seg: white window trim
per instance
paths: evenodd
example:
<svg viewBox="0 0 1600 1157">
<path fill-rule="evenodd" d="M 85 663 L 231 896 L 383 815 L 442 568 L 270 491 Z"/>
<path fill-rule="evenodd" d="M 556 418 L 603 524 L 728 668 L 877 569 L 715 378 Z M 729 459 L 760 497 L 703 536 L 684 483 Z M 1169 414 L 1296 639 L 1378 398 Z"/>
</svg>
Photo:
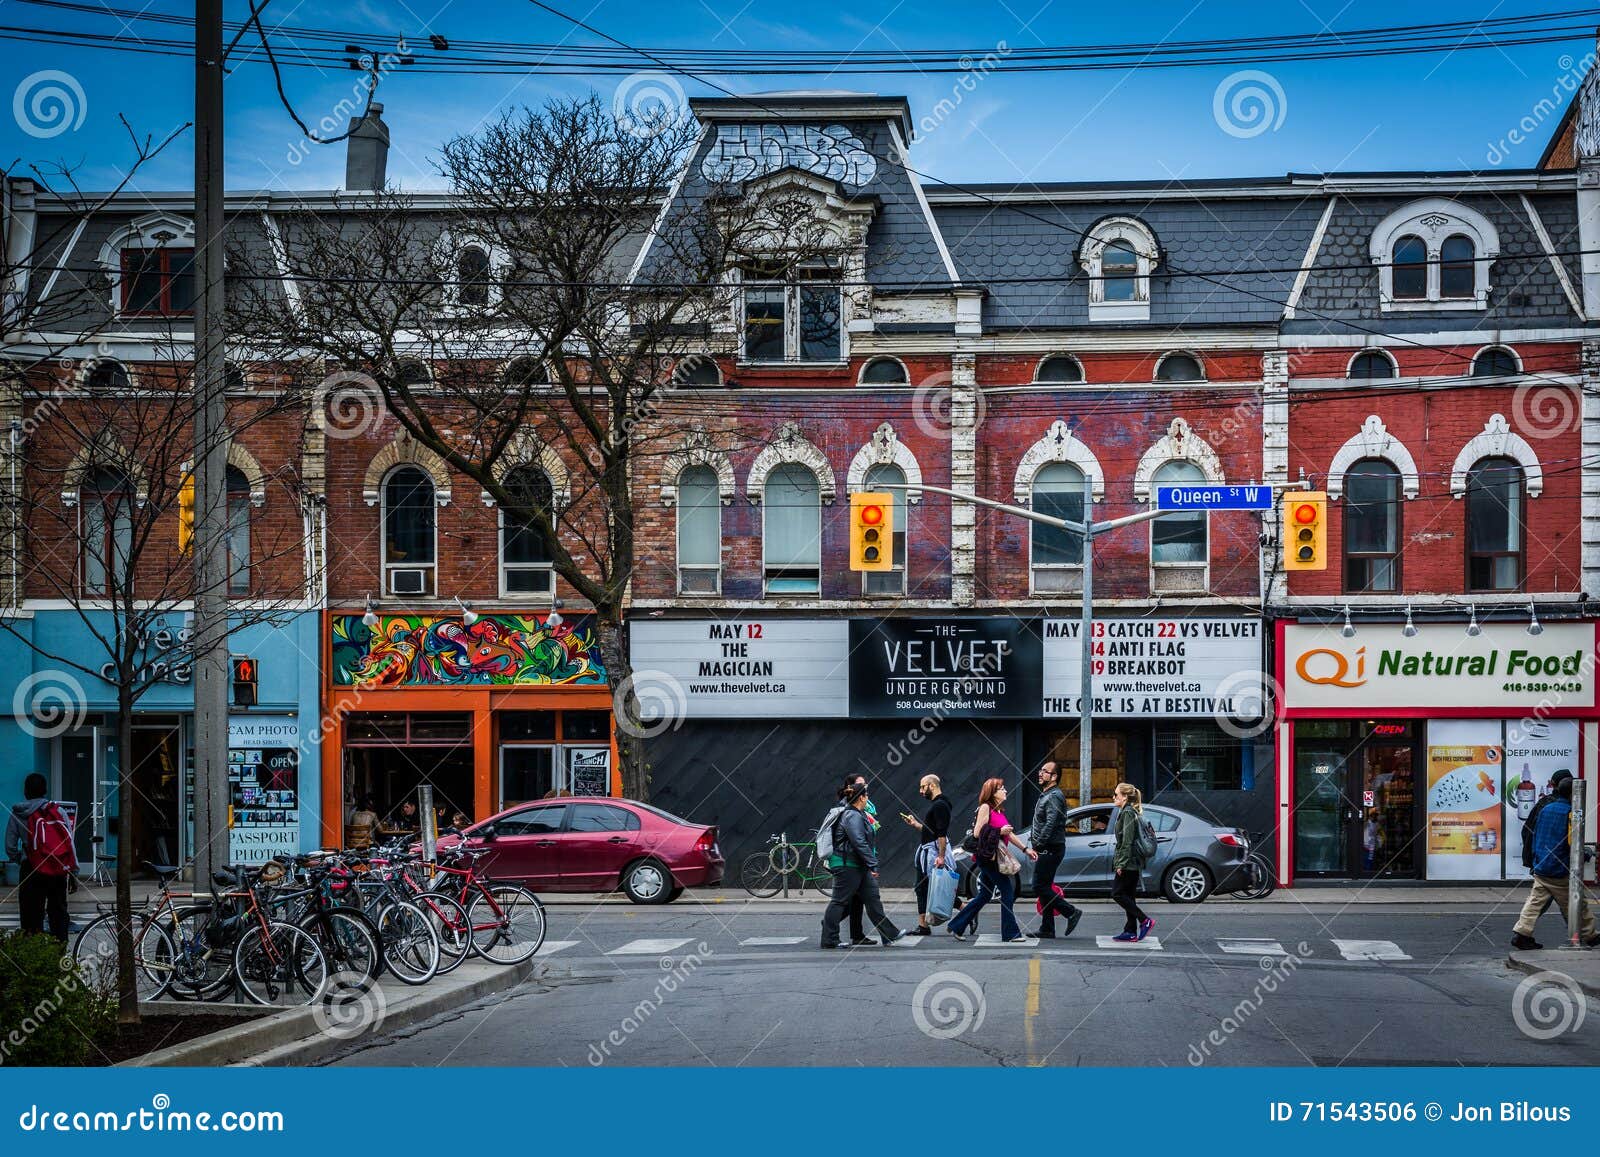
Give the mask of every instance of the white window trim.
<svg viewBox="0 0 1600 1157">
<path fill-rule="evenodd" d="M 121 252 L 125 249 L 193 248 L 195 244 L 195 227 L 192 219 L 165 212 L 156 212 L 138 218 L 109 235 L 99 251 L 99 263 L 106 272 L 109 283 L 109 305 L 113 316 L 122 317 L 121 288 L 122 277 Z"/>
<path fill-rule="evenodd" d="M 1504 415 L 1495 412 L 1486 422 L 1482 431 L 1463 445 L 1453 464 L 1450 483 L 1451 495 L 1457 499 L 1463 498 L 1467 488 L 1468 475 L 1473 466 L 1485 458 L 1503 458 L 1515 461 L 1522 467 L 1524 492 L 1530 500 L 1542 495 L 1543 481 L 1542 467 L 1531 444 L 1511 429 Z"/>
<path fill-rule="evenodd" d="M 767 280 L 747 281 L 739 274 L 739 292 L 735 295 L 735 331 L 738 335 L 737 364 L 755 367 L 777 367 L 794 366 L 809 367 L 846 365 L 850 359 L 849 305 L 851 298 L 842 285 L 843 270 L 835 270 L 835 279 L 797 277 L 790 280 Z M 838 357 L 817 360 L 802 359 L 801 352 L 799 317 L 801 287 L 831 287 L 839 296 Z M 780 359 L 754 359 L 747 356 L 745 336 L 746 312 L 745 291 L 752 288 L 780 288 L 785 291 L 784 314 L 784 356 Z"/>
<path fill-rule="evenodd" d="M 904 386 L 910 384 L 910 375 L 908 367 L 900 358 L 889 355 L 875 355 L 864 360 L 857 378 L 857 385 L 871 387 L 887 387 Z M 898 365 L 903 376 L 900 381 L 892 382 L 866 382 L 865 376 L 868 369 L 877 364 L 886 362 Z"/>
<path fill-rule="evenodd" d="M 1381 347 L 1366 347 L 1355 351 L 1347 361 L 1344 377 L 1348 380 L 1389 380 L 1387 379 L 1357 379 L 1351 378 L 1354 364 L 1359 358 L 1370 355 L 1380 355 L 1389 365 L 1392 372 L 1391 377 L 1399 378 L 1399 368 L 1397 360 L 1392 353 Z"/>
<path fill-rule="evenodd" d="M 544 472 L 550 484 L 552 493 L 553 512 L 560 512 L 569 505 L 571 480 L 569 471 L 556 449 L 541 439 L 531 427 L 524 427 L 515 434 L 494 466 L 494 477 L 502 484 L 511 471 L 526 465 L 535 465 Z M 484 506 L 496 507 L 496 499 L 487 491 L 480 491 L 479 497 Z"/>
<path fill-rule="evenodd" d="M 434 510 L 444 505 L 438 501 L 437 483 L 426 466 L 414 461 L 398 461 L 384 473 L 378 485 L 380 560 L 383 597 L 391 599 L 406 598 L 433 598 L 437 593 L 439 519 L 436 512 L 432 520 L 433 541 L 432 562 L 426 564 L 410 563 L 392 563 L 388 561 L 387 524 L 387 484 L 395 472 L 406 469 L 416 469 L 429 479 L 435 489 Z M 418 570 L 427 571 L 426 589 L 419 594 L 396 594 L 391 591 L 391 572 L 397 570 Z"/>
<path fill-rule="evenodd" d="M 448 236 L 442 240 L 449 260 L 449 283 L 445 297 L 445 305 L 448 312 L 458 314 L 497 306 L 501 300 L 503 278 L 509 267 L 503 251 L 475 234 Z M 467 248 L 477 248 L 488 257 L 488 294 L 484 305 L 466 305 L 460 299 L 460 260 Z"/>
<path fill-rule="evenodd" d="M 1152 230 L 1136 218 L 1119 216 L 1106 218 L 1093 225 L 1086 235 L 1078 256 L 1079 264 L 1090 278 L 1088 306 L 1090 321 L 1148 320 L 1150 311 L 1151 276 L 1159 261 L 1159 247 Z M 1136 255 L 1133 301 L 1106 301 L 1103 256 L 1106 247 L 1118 240 L 1127 242 Z"/>
<path fill-rule="evenodd" d="M 1034 477 L 1042 466 L 1052 462 L 1069 462 L 1081 469 L 1090 483 L 1090 503 L 1103 501 L 1105 489 L 1104 472 L 1094 453 L 1076 437 L 1075 433 L 1062 419 L 1056 419 L 1044 435 L 1024 452 L 1014 476 L 1013 493 L 1015 504 L 1030 508 Z"/>
<path fill-rule="evenodd" d="M 1195 352 L 1185 349 L 1175 349 L 1163 353 L 1156 362 L 1152 372 L 1152 382 L 1169 385 L 1182 385 L 1209 381 L 1205 359 Z M 1161 366 L 1174 357 L 1187 357 L 1194 362 L 1199 371 L 1199 377 L 1192 379 L 1177 379 L 1169 382 L 1161 377 Z"/>
<path fill-rule="evenodd" d="M 678 513 L 674 521 L 675 581 L 678 597 L 691 599 L 721 596 L 722 558 L 726 548 L 721 508 L 731 502 L 733 494 L 733 474 L 725 456 L 703 451 L 696 457 L 688 457 L 683 450 L 668 459 L 671 484 L 663 483 L 661 487 L 663 505 L 676 508 Z M 682 557 L 682 509 L 678 502 L 682 474 L 688 469 L 710 468 L 718 481 L 718 504 L 716 508 L 718 523 L 718 563 L 713 569 L 701 564 L 693 564 L 696 570 L 715 569 L 714 589 L 707 591 L 686 591 L 682 580 L 685 566 Z M 676 460 L 676 469 L 671 468 Z"/>
<path fill-rule="evenodd" d="M 794 458 L 774 465 L 763 475 L 760 491 L 761 497 L 750 500 L 762 506 L 761 543 L 762 554 L 761 571 L 764 597 L 771 599 L 816 599 L 821 597 L 821 576 L 823 571 L 821 553 L 822 521 L 822 507 L 832 502 L 831 496 L 823 498 L 823 479 L 809 463 Z M 819 499 L 816 510 L 817 539 L 819 551 L 817 586 L 815 591 L 773 591 L 768 587 L 769 577 L 765 551 L 767 543 L 766 507 L 764 503 L 764 492 L 768 474 L 779 465 L 800 465 L 811 469 L 818 484 Z"/>
<path fill-rule="evenodd" d="M 497 575 L 500 597 L 509 600 L 521 600 L 542 604 L 552 601 L 555 595 L 556 576 L 553 563 L 531 564 L 526 563 L 510 564 L 505 557 L 505 512 L 485 491 L 481 496 L 487 506 L 496 507 L 497 523 L 496 554 L 497 558 Z M 564 504 L 555 479 L 545 464 L 545 456 L 540 456 L 507 462 L 497 467 L 497 477 L 502 481 L 514 470 L 529 467 L 537 469 L 544 474 L 552 496 L 552 518 Z M 525 572 L 542 571 L 550 574 L 549 590 L 545 592 L 512 591 L 506 580 L 510 571 Z"/>
<path fill-rule="evenodd" d="M 762 504 L 768 474 L 779 465 L 793 463 L 807 466 L 818 477 L 820 502 L 822 506 L 832 505 L 836 492 L 835 476 L 824 452 L 807 439 L 801 432 L 797 423 L 789 422 L 779 427 L 772 441 L 761 450 L 752 464 L 746 480 L 746 499 L 752 505 Z"/>
<path fill-rule="evenodd" d="M 1490 343 L 1478 349 L 1473 355 L 1470 365 L 1470 376 L 1479 381 L 1504 381 L 1511 377 L 1519 376 L 1525 373 L 1523 359 L 1514 347 L 1501 343 Z M 1485 375 L 1480 377 L 1476 372 L 1477 361 L 1484 355 L 1496 351 L 1509 354 L 1516 367 L 1513 375 Z"/>
<path fill-rule="evenodd" d="M 1081 361 L 1076 355 L 1064 352 L 1056 352 L 1041 357 L 1035 367 L 1031 384 L 1051 386 L 1079 386 L 1087 383 L 1087 376 Z M 1063 359 L 1072 363 L 1077 367 L 1079 374 L 1079 380 L 1075 382 L 1062 382 L 1048 381 L 1041 379 L 1040 374 L 1046 362 Z"/>
<path fill-rule="evenodd" d="M 1419 492 L 1419 476 L 1414 459 L 1404 444 L 1388 432 L 1381 418 L 1374 413 L 1364 421 L 1360 432 L 1346 441 L 1336 453 L 1329 467 L 1325 492 L 1332 501 L 1343 497 L 1345 473 L 1358 461 L 1370 458 L 1382 459 L 1392 464 L 1399 471 L 1403 497 L 1408 500 L 1415 499 Z"/>
<path fill-rule="evenodd" d="M 1490 267 L 1501 251 L 1497 228 L 1485 215 L 1447 198 L 1426 198 L 1409 203 L 1385 217 L 1371 235 L 1369 255 L 1379 272 L 1380 311 L 1386 312 L 1481 311 L 1487 309 L 1490 284 Z M 1447 237 L 1458 234 L 1467 236 L 1474 243 L 1474 294 L 1469 298 L 1443 299 L 1440 295 L 1440 247 Z M 1426 298 L 1395 300 L 1393 293 L 1393 246 L 1400 237 L 1410 234 L 1422 238 L 1427 250 Z"/>
</svg>

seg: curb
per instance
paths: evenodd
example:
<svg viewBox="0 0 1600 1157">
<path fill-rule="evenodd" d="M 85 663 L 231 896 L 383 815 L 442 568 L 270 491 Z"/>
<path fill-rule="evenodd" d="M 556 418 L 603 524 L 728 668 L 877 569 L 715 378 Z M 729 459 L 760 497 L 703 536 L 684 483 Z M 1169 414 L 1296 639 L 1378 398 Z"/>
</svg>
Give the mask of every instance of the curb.
<svg viewBox="0 0 1600 1157">
<path fill-rule="evenodd" d="M 1588 996 L 1600 998 L 1600 953 L 1587 949 L 1575 949 L 1563 947 L 1529 952 L 1514 950 L 1508 955 L 1507 964 L 1510 969 L 1532 975 L 1551 972 L 1558 972 L 1569 977 Z M 1561 966 L 1568 963 L 1582 963 L 1589 967 L 1570 970 Z"/>
<path fill-rule="evenodd" d="M 308 1006 L 289 1009 L 238 1028 L 228 1028 L 120 1063 L 118 1067 L 219 1067 L 228 1065 L 277 1066 L 312 1064 L 361 1040 L 332 1036 L 322 1031 L 315 1021 L 316 1010 Z M 380 986 L 388 1002 L 380 1029 L 385 1032 L 405 1028 L 518 985 L 545 970 L 544 962 L 531 958 L 521 964 L 508 967 L 477 961 L 466 962 L 452 975 L 412 989 L 391 981 Z"/>
</svg>

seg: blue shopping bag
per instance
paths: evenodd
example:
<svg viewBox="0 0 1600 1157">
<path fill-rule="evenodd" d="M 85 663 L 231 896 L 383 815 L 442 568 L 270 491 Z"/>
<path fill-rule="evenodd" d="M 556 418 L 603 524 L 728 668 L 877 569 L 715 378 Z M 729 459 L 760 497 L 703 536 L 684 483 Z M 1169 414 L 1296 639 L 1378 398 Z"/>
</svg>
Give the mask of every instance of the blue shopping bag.
<svg viewBox="0 0 1600 1157">
<path fill-rule="evenodd" d="M 960 874 L 950 866 L 947 858 L 947 866 L 943 868 L 933 868 L 929 875 L 928 898 L 928 914 L 931 923 L 936 926 L 944 923 L 951 918 Z"/>
</svg>

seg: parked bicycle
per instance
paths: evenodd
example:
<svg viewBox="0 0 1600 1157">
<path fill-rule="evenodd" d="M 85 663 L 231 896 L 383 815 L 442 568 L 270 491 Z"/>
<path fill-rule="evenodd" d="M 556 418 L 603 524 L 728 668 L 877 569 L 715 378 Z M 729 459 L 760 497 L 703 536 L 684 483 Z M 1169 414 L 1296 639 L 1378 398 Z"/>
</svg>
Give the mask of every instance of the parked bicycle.
<svg viewBox="0 0 1600 1157">
<path fill-rule="evenodd" d="M 475 865 L 480 853 L 458 846 L 440 852 L 431 890 L 449 896 L 465 909 L 474 951 L 486 959 L 499 964 L 517 964 L 532 957 L 543 943 L 546 932 L 546 920 L 543 906 L 534 894 L 521 886 L 477 875 Z"/>
<path fill-rule="evenodd" d="M 815 842 L 795 843 L 788 841 L 784 834 L 769 836 L 768 848 L 747 857 L 741 867 L 741 882 L 747 892 L 758 898 L 769 898 L 791 887 L 799 892 L 812 887 L 823 896 L 832 895 L 833 875 L 817 852 Z"/>
</svg>

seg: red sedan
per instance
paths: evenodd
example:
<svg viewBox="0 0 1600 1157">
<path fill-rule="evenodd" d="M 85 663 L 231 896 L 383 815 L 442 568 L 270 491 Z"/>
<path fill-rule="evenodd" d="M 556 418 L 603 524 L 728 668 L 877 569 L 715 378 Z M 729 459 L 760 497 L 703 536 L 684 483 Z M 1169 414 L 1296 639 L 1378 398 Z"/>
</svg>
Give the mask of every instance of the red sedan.
<svg viewBox="0 0 1600 1157">
<path fill-rule="evenodd" d="M 519 804 L 466 829 L 460 836 L 441 836 L 440 847 L 449 847 L 463 839 L 470 848 L 484 852 L 478 869 L 490 877 L 522 883 L 537 892 L 612 892 L 620 889 L 636 904 L 660 904 L 675 900 L 686 887 L 716 886 L 722 882 L 725 861 L 717 845 L 717 828 L 693 823 L 651 806 L 626 799 L 571 797 Z"/>
</svg>

